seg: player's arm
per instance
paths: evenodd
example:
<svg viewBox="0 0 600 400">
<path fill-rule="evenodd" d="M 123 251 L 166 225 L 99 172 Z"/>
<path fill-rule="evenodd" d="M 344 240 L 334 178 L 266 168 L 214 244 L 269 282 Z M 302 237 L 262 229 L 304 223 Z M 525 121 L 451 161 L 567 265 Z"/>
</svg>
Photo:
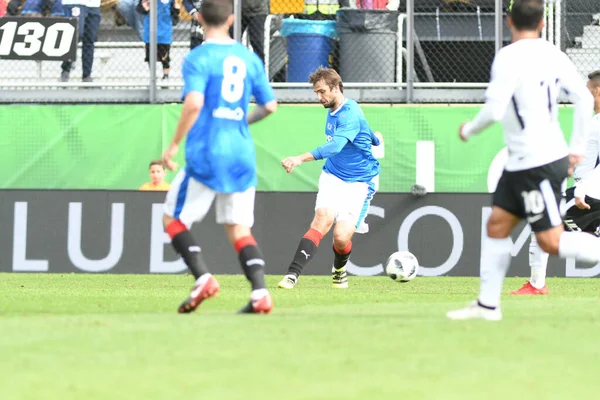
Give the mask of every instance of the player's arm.
<svg viewBox="0 0 600 400">
<path fill-rule="evenodd" d="M 166 167 L 173 171 L 177 169 L 177 164 L 172 160 L 178 152 L 179 145 L 197 120 L 204 104 L 204 94 L 206 87 L 208 74 L 202 71 L 202 66 L 196 66 L 185 57 L 182 69 L 184 84 L 182 96 L 184 101 L 180 117 L 173 137 L 170 144 L 163 155 L 163 161 Z"/>
<path fill-rule="evenodd" d="M 276 111 L 278 105 L 273 91 L 270 85 L 262 62 L 256 54 L 253 54 L 253 61 L 255 70 L 257 71 L 256 76 L 253 80 L 252 94 L 254 97 L 257 105 L 247 116 L 247 120 L 248 124 L 253 124 L 263 119 Z"/>
<path fill-rule="evenodd" d="M 506 54 L 500 51 L 493 63 L 491 71 L 491 80 L 486 91 L 486 101 L 482 109 L 472 121 L 462 124 L 459 130 L 459 134 L 462 140 L 466 141 L 471 136 L 476 135 L 495 123 L 500 121 L 506 112 L 508 106 L 517 85 L 517 79 L 513 65 L 507 58 Z"/>
<path fill-rule="evenodd" d="M 586 150 L 587 139 L 589 134 L 591 121 L 594 105 L 594 100 L 592 96 L 577 70 L 566 54 L 563 54 L 560 82 L 570 101 L 574 106 L 573 129 L 570 142 L 570 156 L 572 164 L 580 161 Z"/>
<path fill-rule="evenodd" d="M 288 157 L 282 161 L 282 165 L 288 173 L 292 172 L 294 168 L 300 165 L 304 162 L 325 159 L 334 156 L 340 152 L 348 142 L 352 142 L 360 130 L 360 123 L 357 117 L 346 110 L 344 113 L 340 114 L 336 128 L 336 132 L 330 141 L 318 147 L 310 152 L 294 157 Z"/>
</svg>

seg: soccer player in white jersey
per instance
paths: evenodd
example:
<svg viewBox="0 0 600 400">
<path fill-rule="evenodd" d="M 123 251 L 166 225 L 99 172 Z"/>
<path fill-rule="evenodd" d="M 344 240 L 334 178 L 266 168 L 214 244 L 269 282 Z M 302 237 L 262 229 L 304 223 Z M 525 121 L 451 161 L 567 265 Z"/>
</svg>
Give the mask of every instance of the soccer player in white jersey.
<svg viewBox="0 0 600 400">
<path fill-rule="evenodd" d="M 566 191 L 566 203 L 564 207 L 566 214 L 563 219 L 565 230 L 587 232 L 599 236 L 600 216 L 600 70 L 589 74 L 587 86 L 594 98 L 594 106 L 595 114 L 592 120 L 590 133 L 585 154 L 582 162 L 576 166 L 574 173 L 575 186 Z M 531 278 L 519 289 L 510 293 L 514 295 L 544 295 L 549 293 L 546 283 L 546 272 L 549 253 L 545 252 L 540 248 L 534 235 L 532 234 L 529 250 L 529 263 L 531 270 Z"/>
<path fill-rule="evenodd" d="M 309 229 L 300 241 L 287 273 L 279 283 L 280 288 L 291 289 L 295 286 L 304 267 L 314 256 L 321 240 L 335 223 L 333 246 L 334 259 L 332 269 L 333 286 L 337 288 L 348 288 L 346 267 L 352 247 L 351 240 L 358 227 L 362 225 L 375 191 L 380 168 L 380 164 L 372 153 L 372 145 L 378 146 L 382 144 L 382 135 L 372 131 L 356 101 L 344 97 L 342 79 L 335 70 L 327 68 L 319 68 L 311 75 L 309 80 L 322 105 L 329 109 L 325 129 L 326 143 L 311 151 L 298 156 L 285 158 L 281 163 L 289 174 L 298 166 L 305 162 L 326 159 L 319 181 L 314 217 Z"/>
<path fill-rule="evenodd" d="M 477 318 L 492 320 L 501 320 L 500 300 L 503 282 L 510 264 L 512 241 L 509 236 L 516 224 L 524 218 L 529 223 L 541 248 L 550 254 L 590 262 L 600 262 L 600 239 L 583 232 L 565 232 L 558 203 L 562 202 L 562 183 L 584 156 L 593 106 L 593 98 L 573 64 L 563 52 L 539 37 L 543 27 L 544 7 L 543 0 L 515 0 L 507 21 L 512 35 L 512 43 L 499 51 L 494 60 L 485 104 L 474 120 L 461 125 L 458 135 L 465 141 L 498 121 L 502 121 L 509 157 L 493 197 L 493 205 L 482 246 L 480 291 L 478 299 L 465 308 L 448 312 L 447 318 L 458 320 Z M 558 121 L 558 107 L 557 100 L 560 89 L 564 90 L 575 105 L 573 129 L 570 146 L 566 143 Z"/>
<path fill-rule="evenodd" d="M 204 29 L 205 41 L 186 55 L 182 66 L 184 84 L 182 96 L 184 100 L 182 111 L 173 139 L 162 158 L 169 169 L 176 170 L 176 165 L 172 160 L 177 153 L 179 144 L 186 135 L 186 165 L 175 178 L 165 199 L 163 222 L 175 250 L 180 254 L 196 280 L 190 295 L 179 307 L 179 313 L 191 313 L 205 300 L 216 295 L 219 290 L 219 283 L 210 273 L 203 259 L 201 249 L 189 230 L 192 224 L 203 219 L 215 200 L 217 223 L 223 224 L 230 243 L 236 250 L 242 269 L 252 288 L 250 300 L 239 312 L 248 313 L 269 313 L 274 305 L 265 284 L 263 256 L 251 232 L 254 221 L 254 200 L 257 181 L 254 143 L 247 126 L 276 111 L 277 104 L 262 63 L 258 56 L 229 37 L 229 30 L 234 20 L 232 0 L 203 0 L 200 11 L 200 19 Z M 252 95 L 258 106 L 248 113 L 248 106 Z"/>
</svg>

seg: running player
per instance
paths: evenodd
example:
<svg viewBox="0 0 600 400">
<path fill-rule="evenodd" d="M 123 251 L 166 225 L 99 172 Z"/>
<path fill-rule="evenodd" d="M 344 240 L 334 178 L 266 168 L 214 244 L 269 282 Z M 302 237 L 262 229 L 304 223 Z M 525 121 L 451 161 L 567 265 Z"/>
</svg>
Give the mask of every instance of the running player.
<svg viewBox="0 0 600 400">
<path fill-rule="evenodd" d="M 327 116 L 325 132 L 327 143 L 311 151 L 301 155 L 284 159 L 281 164 L 289 174 L 304 162 L 326 159 L 319 181 L 314 218 L 309 229 L 301 240 L 287 273 L 279 283 L 279 287 L 289 289 L 295 286 L 304 267 L 314 256 L 321 240 L 329 231 L 335 222 L 333 247 L 334 257 L 332 272 L 333 285 L 337 288 L 348 288 L 346 266 L 352 247 L 351 239 L 358 227 L 362 225 L 372 198 L 375 192 L 380 168 L 379 163 L 372 153 L 372 146 L 382 144 L 382 135 L 372 131 L 356 101 L 344 97 L 342 79 L 335 70 L 327 68 L 319 68 L 311 75 L 309 80 L 322 105 L 330 110 Z"/>
<path fill-rule="evenodd" d="M 600 262 L 600 239 L 583 232 L 565 232 L 559 208 L 562 198 L 561 187 L 563 182 L 581 160 L 585 151 L 591 114 L 593 109 L 593 99 L 570 59 L 552 44 L 539 37 L 544 24 L 544 0 L 515 0 L 508 18 L 508 25 L 511 30 L 513 43 L 498 51 L 492 66 L 492 78 L 486 93 L 486 104 L 474 120 L 462 125 L 459 131 L 461 139 L 466 141 L 469 137 L 482 131 L 497 121 L 502 121 L 509 154 L 509 158 L 494 194 L 492 212 L 487 223 L 487 234 L 482 243 L 480 295 L 477 300 L 465 308 L 447 313 L 448 318 L 457 320 L 479 318 L 490 320 L 501 320 L 500 299 L 504 279 L 510 264 L 512 240 L 508 237 L 515 225 L 522 219 L 527 218 L 541 248 L 548 253 L 565 258 L 571 257 L 581 261 Z M 557 100 L 560 89 L 564 89 L 575 106 L 573 132 L 569 149 L 558 122 L 558 107 Z"/>
<path fill-rule="evenodd" d="M 216 221 L 224 225 L 228 237 L 238 254 L 243 271 L 252 286 L 250 301 L 240 312 L 249 313 L 268 313 L 272 308 L 272 299 L 265 285 L 263 257 L 251 232 L 254 220 L 254 200 L 257 181 L 254 145 L 247 126 L 260 120 L 276 110 L 277 104 L 267 79 L 263 65 L 258 56 L 230 38 L 228 32 L 234 21 L 232 0 L 203 0 L 199 14 L 206 37 L 204 44 L 191 51 L 185 58 L 183 65 L 183 108 L 173 139 L 162 158 L 166 166 L 173 171 L 178 167 L 172 158 L 177 154 L 179 144 L 187 133 L 186 152 L 186 167 L 177 174 L 166 197 L 163 222 L 175 250 L 180 254 L 196 280 L 190 295 L 179 307 L 180 314 L 194 311 L 202 301 L 217 294 L 219 287 L 217 280 L 210 274 L 201 254 L 201 248 L 188 230 L 192 223 L 202 220 L 216 198 Z M 258 106 L 247 114 L 251 94 L 255 97 Z"/>
<path fill-rule="evenodd" d="M 594 104 L 595 114 L 592 120 L 592 127 L 583 161 L 575 169 L 574 174 L 575 186 L 566 191 L 566 214 L 563 219 L 566 230 L 588 232 L 600 237 L 600 170 L 599 166 L 600 158 L 600 70 L 588 74 L 588 87 L 594 98 Z M 531 278 L 519 289 L 510 293 L 513 295 L 544 295 L 549 293 L 545 280 L 547 267 L 548 254 L 539 247 L 534 235 L 532 236 L 529 249 L 529 260 L 531 271 Z"/>
</svg>

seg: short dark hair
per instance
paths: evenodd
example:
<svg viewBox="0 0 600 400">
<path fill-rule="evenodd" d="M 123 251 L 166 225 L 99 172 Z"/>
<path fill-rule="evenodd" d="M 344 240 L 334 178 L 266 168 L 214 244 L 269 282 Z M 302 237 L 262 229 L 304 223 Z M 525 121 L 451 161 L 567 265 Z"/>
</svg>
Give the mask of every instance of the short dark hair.
<svg viewBox="0 0 600 400">
<path fill-rule="evenodd" d="M 593 82 L 595 88 L 596 87 L 600 87 L 600 70 L 596 70 L 588 74 L 588 79 Z"/>
<path fill-rule="evenodd" d="M 515 0 L 510 11 L 510 15 L 515 29 L 520 31 L 537 30 L 540 22 L 544 17 L 545 9 L 543 0 Z"/>
<path fill-rule="evenodd" d="M 211 26 L 220 26 L 225 24 L 228 18 L 233 12 L 233 0 L 204 0 L 201 4 L 200 9 L 200 13 L 206 25 Z"/>
<path fill-rule="evenodd" d="M 164 170 L 165 169 L 164 162 L 163 164 L 162 160 L 152 160 L 149 165 L 149 169 L 153 168 L 151 167 L 155 165 L 161 166 Z"/>
<path fill-rule="evenodd" d="M 341 78 L 339 74 L 334 69 L 330 68 L 319 67 L 319 68 L 309 75 L 309 83 L 314 85 L 316 83 L 322 80 L 332 89 L 337 86 L 343 94 L 343 83 Z"/>
</svg>

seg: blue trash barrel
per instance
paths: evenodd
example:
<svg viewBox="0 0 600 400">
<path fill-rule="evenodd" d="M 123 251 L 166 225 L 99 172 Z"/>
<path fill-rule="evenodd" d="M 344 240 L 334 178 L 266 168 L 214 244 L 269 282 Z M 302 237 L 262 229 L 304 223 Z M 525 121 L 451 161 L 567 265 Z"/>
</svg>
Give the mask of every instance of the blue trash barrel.
<svg viewBox="0 0 600 400">
<path fill-rule="evenodd" d="M 336 35 L 336 22 L 331 20 L 325 21 L 302 20 L 291 18 L 287 18 L 283 20 L 281 32 L 282 36 L 286 37 L 288 58 L 287 77 L 287 82 L 307 82 L 310 74 L 320 66 L 325 67 L 329 67 L 329 57 L 332 52 L 332 40 Z"/>
</svg>

